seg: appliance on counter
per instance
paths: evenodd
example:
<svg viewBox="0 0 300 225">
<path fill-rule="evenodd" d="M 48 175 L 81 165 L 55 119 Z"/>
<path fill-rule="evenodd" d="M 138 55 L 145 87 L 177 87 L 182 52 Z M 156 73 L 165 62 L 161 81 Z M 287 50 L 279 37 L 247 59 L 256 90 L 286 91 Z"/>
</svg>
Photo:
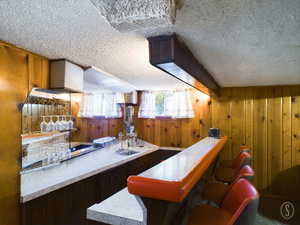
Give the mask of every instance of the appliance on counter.
<svg viewBox="0 0 300 225">
<path fill-rule="evenodd" d="M 208 134 L 209 137 L 219 138 L 220 136 L 220 129 L 218 128 L 210 128 Z"/>
<path fill-rule="evenodd" d="M 129 105 L 125 104 L 124 107 L 124 122 L 126 134 L 126 136 L 132 136 L 135 130 L 133 122 L 134 108 L 132 105 Z"/>
</svg>

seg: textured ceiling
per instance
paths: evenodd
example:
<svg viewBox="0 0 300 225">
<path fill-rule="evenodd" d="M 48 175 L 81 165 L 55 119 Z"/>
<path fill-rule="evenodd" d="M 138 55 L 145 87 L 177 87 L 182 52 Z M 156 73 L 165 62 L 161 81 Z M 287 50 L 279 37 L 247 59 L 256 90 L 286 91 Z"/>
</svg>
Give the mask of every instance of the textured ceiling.
<svg viewBox="0 0 300 225">
<path fill-rule="evenodd" d="M 154 26 L 166 26 L 171 25 L 174 23 L 176 12 L 176 4 L 174 0 L 114 0 L 116 1 L 108 0 L 90 0 L 95 6 L 102 16 L 116 29 L 122 32 L 134 31 L 148 27 L 152 28 Z"/>
<path fill-rule="evenodd" d="M 149 64 L 147 43 L 146 36 L 163 34 L 175 32 L 180 36 L 196 56 L 211 73 L 221 86 L 244 86 L 290 84 L 300 84 L 300 0 L 180 0 L 181 7 L 178 11 L 175 25 L 163 28 L 156 28 L 128 33 L 120 33 L 109 25 L 92 4 L 89 0 L 0 0 L 0 39 L 17 45 L 50 58 L 67 58 L 83 65 L 95 66 L 107 72 L 127 81 L 140 89 L 164 89 L 185 87 L 179 81 L 153 67 Z"/>
</svg>

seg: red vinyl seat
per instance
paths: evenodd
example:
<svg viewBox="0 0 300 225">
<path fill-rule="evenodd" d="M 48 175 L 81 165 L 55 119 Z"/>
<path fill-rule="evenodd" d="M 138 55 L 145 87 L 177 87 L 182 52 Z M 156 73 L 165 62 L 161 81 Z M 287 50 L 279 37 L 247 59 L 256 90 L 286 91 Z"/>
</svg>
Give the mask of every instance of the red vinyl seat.
<svg viewBox="0 0 300 225">
<path fill-rule="evenodd" d="M 259 196 L 256 190 L 248 180 L 242 178 L 237 181 L 226 195 L 219 209 L 209 205 L 201 205 L 194 208 L 191 215 L 189 219 L 188 225 L 253 225 L 255 220 L 259 202 Z"/>
<path fill-rule="evenodd" d="M 246 165 L 247 166 L 242 167 L 239 171 L 235 177 L 233 182 L 229 185 L 223 183 L 211 182 L 213 183 L 208 183 L 204 186 L 204 190 L 202 194 L 202 198 L 209 201 L 213 202 L 219 205 L 221 204 L 226 195 L 230 189 L 239 179 L 243 178 L 249 181 L 251 181 L 254 175 L 254 171 L 253 170 L 250 166 Z"/>
<path fill-rule="evenodd" d="M 246 152 L 250 154 L 251 154 L 250 147 L 245 145 L 241 145 L 243 146 L 240 146 L 240 151 L 238 155 L 237 155 L 235 159 L 231 160 L 224 160 L 220 162 L 220 167 L 228 167 L 233 168 L 235 164 L 236 165 L 238 163 L 240 154 L 244 152 Z"/>
<path fill-rule="evenodd" d="M 220 181 L 226 183 L 232 183 L 234 180 L 236 175 L 240 169 L 246 165 L 252 166 L 251 165 L 251 158 L 250 154 L 246 152 L 241 152 L 243 153 L 239 154 L 238 160 L 235 160 L 234 164 L 230 168 L 226 167 L 218 167 L 215 173 L 215 177 L 217 181 Z"/>
</svg>

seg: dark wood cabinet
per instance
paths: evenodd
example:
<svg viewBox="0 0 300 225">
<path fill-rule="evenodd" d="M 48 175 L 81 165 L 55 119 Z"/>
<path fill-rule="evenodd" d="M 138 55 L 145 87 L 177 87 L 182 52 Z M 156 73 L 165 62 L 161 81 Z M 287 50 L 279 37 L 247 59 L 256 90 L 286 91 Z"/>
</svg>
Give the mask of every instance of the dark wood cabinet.
<svg viewBox="0 0 300 225">
<path fill-rule="evenodd" d="M 99 202 L 109 197 L 123 188 L 127 186 L 127 177 L 131 175 L 136 175 L 170 157 L 178 153 L 177 151 L 163 150 L 159 150 L 134 160 L 96 175 L 72 184 L 58 190 L 49 193 L 43 196 L 22 204 L 22 225 L 87 225 L 91 223 L 91 221 L 86 220 L 86 209 L 94 204 Z"/>
</svg>

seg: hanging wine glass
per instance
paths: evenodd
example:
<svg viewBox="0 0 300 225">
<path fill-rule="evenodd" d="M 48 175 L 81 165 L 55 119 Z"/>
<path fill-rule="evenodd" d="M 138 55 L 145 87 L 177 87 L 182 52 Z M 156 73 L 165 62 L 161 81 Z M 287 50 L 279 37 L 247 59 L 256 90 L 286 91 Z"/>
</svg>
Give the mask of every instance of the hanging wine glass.
<svg viewBox="0 0 300 225">
<path fill-rule="evenodd" d="M 41 116 L 42 120 L 42 122 L 40 124 L 40 129 L 41 133 L 43 133 L 47 132 L 47 122 L 45 120 L 45 116 Z"/>
<path fill-rule="evenodd" d="M 56 122 L 54 124 L 54 130 L 55 130 L 59 131 L 60 129 L 60 124 L 59 117 L 57 114 L 56 118 Z"/>
<path fill-rule="evenodd" d="M 59 125 L 59 131 L 63 131 L 64 129 L 64 125 L 62 119 L 60 121 L 60 117 L 62 116 L 58 116 L 58 119 L 59 123 L 58 121 Z"/>
<path fill-rule="evenodd" d="M 68 122 L 66 120 L 66 116 L 62 116 L 62 122 L 61 120 L 63 130 L 67 130 L 68 128 Z"/>
<path fill-rule="evenodd" d="M 71 130 L 74 128 L 74 124 L 73 119 L 71 115 L 69 115 L 68 125 L 68 129 Z"/>
<path fill-rule="evenodd" d="M 47 125 L 47 132 L 50 132 L 54 130 L 54 123 L 52 119 L 52 116 L 49 116 L 50 120 Z"/>
</svg>

